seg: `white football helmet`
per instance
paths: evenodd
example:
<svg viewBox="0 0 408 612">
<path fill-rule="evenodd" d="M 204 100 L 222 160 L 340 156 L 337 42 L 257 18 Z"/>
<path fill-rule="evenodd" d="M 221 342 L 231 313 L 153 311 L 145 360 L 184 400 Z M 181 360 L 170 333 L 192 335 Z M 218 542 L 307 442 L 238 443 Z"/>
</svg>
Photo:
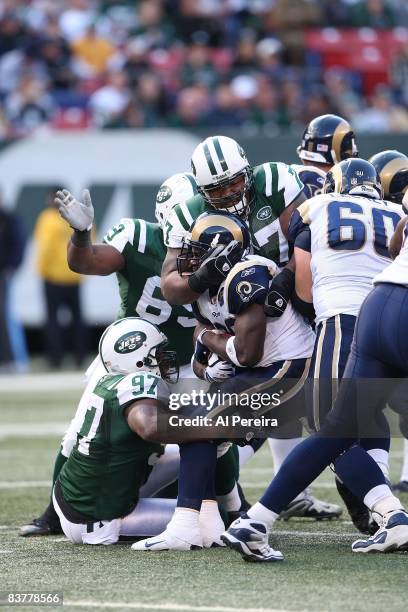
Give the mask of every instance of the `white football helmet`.
<svg viewBox="0 0 408 612">
<path fill-rule="evenodd" d="M 155 215 L 158 222 L 163 231 L 168 216 L 174 206 L 189 199 L 198 193 L 197 184 L 196 180 L 192 173 L 178 173 L 171 176 L 162 183 L 157 194 L 156 198 Z"/>
<path fill-rule="evenodd" d="M 167 337 L 161 332 L 157 326 L 142 318 L 136 317 L 127 317 L 114 322 L 103 332 L 99 344 L 99 354 L 107 372 L 125 374 L 131 373 L 142 370 L 151 372 L 170 382 L 177 382 L 179 371 L 176 352 L 165 350 L 168 345 Z"/>
<path fill-rule="evenodd" d="M 248 216 L 253 198 L 252 190 L 253 184 L 253 174 L 245 153 L 242 147 L 234 139 L 224 136 L 215 136 L 207 138 L 197 146 L 193 153 L 191 163 L 193 172 L 198 184 L 198 190 L 208 204 L 217 209 L 222 209 L 245 218 Z"/>
</svg>

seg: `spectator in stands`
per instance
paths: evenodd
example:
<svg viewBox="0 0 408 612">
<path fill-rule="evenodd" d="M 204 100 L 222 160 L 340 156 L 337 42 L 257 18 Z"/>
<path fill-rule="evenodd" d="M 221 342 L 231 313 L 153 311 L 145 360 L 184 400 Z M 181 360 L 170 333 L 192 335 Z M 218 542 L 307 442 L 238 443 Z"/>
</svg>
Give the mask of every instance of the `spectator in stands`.
<svg viewBox="0 0 408 612">
<path fill-rule="evenodd" d="M 14 274 L 22 262 L 23 258 L 26 241 L 25 232 L 21 220 L 13 211 L 5 209 L 0 199 L 0 371 L 11 371 L 15 369 L 16 363 L 25 361 L 26 353 L 24 349 L 25 344 L 24 339 L 20 345 L 22 348 L 22 353 L 16 354 L 16 347 L 14 331 L 15 329 L 22 339 L 21 327 L 15 327 L 14 318 L 10 316 L 9 301 L 10 284 Z"/>
<path fill-rule="evenodd" d="M 122 71 L 111 73 L 108 77 L 107 84 L 96 91 L 91 97 L 89 102 L 89 106 L 92 113 L 94 122 L 96 126 L 102 127 L 107 123 L 113 120 L 126 110 L 130 101 L 130 92 L 128 88 L 127 75 Z"/>
<path fill-rule="evenodd" d="M 205 33 L 197 33 L 193 38 L 191 45 L 186 49 L 186 58 L 180 72 L 181 84 L 185 88 L 198 83 L 204 84 L 212 90 L 218 82 L 218 76 L 210 55 L 210 49 L 207 43 L 208 38 Z"/>
<path fill-rule="evenodd" d="M 177 98 L 175 111 L 171 119 L 171 126 L 176 127 L 206 126 L 208 122 L 210 108 L 210 97 L 208 89 L 205 85 L 196 84 L 196 85 L 181 90 Z"/>
<path fill-rule="evenodd" d="M 136 91 L 137 100 L 143 117 L 143 127 L 154 127 L 162 124 L 167 113 L 168 109 L 168 103 L 165 92 L 158 77 L 152 73 L 144 73 L 139 79 Z"/>
<path fill-rule="evenodd" d="M 399 102 L 408 106 L 408 39 L 407 41 L 400 51 L 395 57 L 391 67 L 391 77 L 392 83 L 397 93 L 399 100 Z"/>
<path fill-rule="evenodd" d="M 398 25 L 391 7 L 385 0 L 362 0 L 354 5 L 350 5 L 351 22 L 353 26 L 360 27 L 369 27 L 379 29 L 384 29 L 391 28 Z"/>
<path fill-rule="evenodd" d="M 83 36 L 93 21 L 94 15 L 89 0 L 68 0 L 68 6 L 62 11 L 59 23 L 64 36 L 70 42 Z"/>
<path fill-rule="evenodd" d="M 23 77 L 16 91 L 12 93 L 6 98 L 5 105 L 6 114 L 15 132 L 22 135 L 33 131 L 45 124 L 51 119 L 54 109 L 54 105 L 51 97 L 47 92 L 42 82 L 30 76 Z"/>
<path fill-rule="evenodd" d="M 116 50 L 109 40 L 97 34 L 94 23 L 87 28 L 83 36 L 75 39 L 72 43 L 72 49 L 75 61 L 74 68 L 77 75 L 86 78 L 98 77 L 104 74 L 109 68 L 110 63 L 116 54 Z"/>
<path fill-rule="evenodd" d="M 14 14 L 10 12 L 3 15 L 0 21 L 0 56 L 1 56 L 10 51 L 24 47 L 28 40 L 28 33 L 25 27 Z"/>
<path fill-rule="evenodd" d="M 360 110 L 361 106 L 361 99 L 351 87 L 347 79 L 346 73 L 336 69 L 327 70 L 324 76 L 324 84 L 329 101 L 333 108 L 336 107 L 340 116 L 349 118 Z"/>
<path fill-rule="evenodd" d="M 213 101 L 214 105 L 212 110 L 207 117 L 208 124 L 215 127 L 235 127 L 242 124 L 243 118 L 239 110 L 239 106 L 237 98 L 229 83 L 222 83 L 215 89 Z"/>
<path fill-rule="evenodd" d="M 407 110 L 394 104 L 392 98 L 392 94 L 389 88 L 385 86 L 378 86 L 374 94 L 371 99 L 371 104 L 363 111 L 354 115 L 351 119 L 352 124 L 357 132 L 402 132 L 408 132 L 408 114 Z"/>
<path fill-rule="evenodd" d="M 80 292 L 81 276 L 71 271 L 68 266 L 66 258 L 66 246 L 70 238 L 71 230 L 67 224 L 60 216 L 57 208 L 54 203 L 55 192 L 59 189 L 58 187 L 50 191 L 46 208 L 39 214 L 34 231 L 34 239 L 37 251 L 37 268 L 43 283 L 44 296 L 46 305 L 46 317 L 44 331 L 46 341 L 48 364 L 53 368 L 59 368 L 67 351 L 67 343 L 64 337 L 64 329 L 68 331 L 73 344 L 73 351 L 76 365 L 80 367 L 86 355 L 87 347 L 86 329 L 83 320 L 80 299 Z"/>
</svg>

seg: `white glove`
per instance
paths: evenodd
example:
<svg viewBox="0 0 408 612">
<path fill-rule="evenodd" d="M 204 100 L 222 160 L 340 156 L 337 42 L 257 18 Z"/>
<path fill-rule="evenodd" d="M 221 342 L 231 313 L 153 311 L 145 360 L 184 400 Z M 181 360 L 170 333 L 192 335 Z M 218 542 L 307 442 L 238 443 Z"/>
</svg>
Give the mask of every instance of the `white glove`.
<svg viewBox="0 0 408 612">
<path fill-rule="evenodd" d="M 66 220 L 73 229 L 80 231 L 90 230 L 92 226 L 94 217 L 94 211 L 89 191 L 90 190 L 84 189 L 82 195 L 83 202 L 78 201 L 74 197 L 68 190 L 65 189 L 57 192 L 54 202 L 58 206 L 61 217 Z"/>
<path fill-rule="evenodd" d="M 214 382 L 220 382 L 231 377 L 235 376 L 235 367 L 229 362 L 223 360 L 215 354 L 212 354 L 208 360 L 208 364 L 204 372 L 205 379 L 211 383 Z"/>
</svg>

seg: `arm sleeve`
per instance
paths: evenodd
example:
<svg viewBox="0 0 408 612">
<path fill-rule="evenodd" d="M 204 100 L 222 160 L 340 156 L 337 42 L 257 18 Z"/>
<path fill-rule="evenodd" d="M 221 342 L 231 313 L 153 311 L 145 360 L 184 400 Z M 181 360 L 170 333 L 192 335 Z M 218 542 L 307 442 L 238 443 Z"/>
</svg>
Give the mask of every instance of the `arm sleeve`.
<svg viewBox="0 0 408 612">
<path fill-rule="evenodd" d="M 122 253 L 128 243 L 135 244 L 139 242 L 141 231 L 140 220 L 137 219 L 123 218 L 104 235 L 103 242 L 112 246 Z"/>
<path fill-rule="evenodd" d="M 124 377 L 117 387 L 117 396 L 119 404 L 122 410 L 130 403 L 146 398 L 155 399 L 166 405 L 168 404 L 169 392 L 167 384 L 158 376 L 152 373 L 143 371 L 139 371 Z"/>
<path fill-rule="evenodd" d="M 307 202 L 293 212 L 290 222 L 288 232 L 288 236 L 289 240 L 292 244 L 310 252 L 310 227 L 308 222 L 306 213 L 307 211 Z"/>
</svg>

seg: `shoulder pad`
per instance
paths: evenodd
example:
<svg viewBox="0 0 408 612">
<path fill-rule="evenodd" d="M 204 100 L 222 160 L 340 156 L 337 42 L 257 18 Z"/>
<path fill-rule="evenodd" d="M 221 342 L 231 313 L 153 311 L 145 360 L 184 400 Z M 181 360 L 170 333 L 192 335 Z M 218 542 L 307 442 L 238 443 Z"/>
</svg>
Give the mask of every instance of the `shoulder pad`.
<svg viewBox="0 0 408 612">
<path fill-rule="evenodd" d="M 228 275 L 225 282 L 224 294 L 227 304 L 228 311 L 234 315 L 238 315 L 253 303 L 264 304 L 269 288 L 269 284 L 272 277 L 267 265 L 263 263 L 249 260 L 241 262 L 235 265 Z"/>
</svg>

